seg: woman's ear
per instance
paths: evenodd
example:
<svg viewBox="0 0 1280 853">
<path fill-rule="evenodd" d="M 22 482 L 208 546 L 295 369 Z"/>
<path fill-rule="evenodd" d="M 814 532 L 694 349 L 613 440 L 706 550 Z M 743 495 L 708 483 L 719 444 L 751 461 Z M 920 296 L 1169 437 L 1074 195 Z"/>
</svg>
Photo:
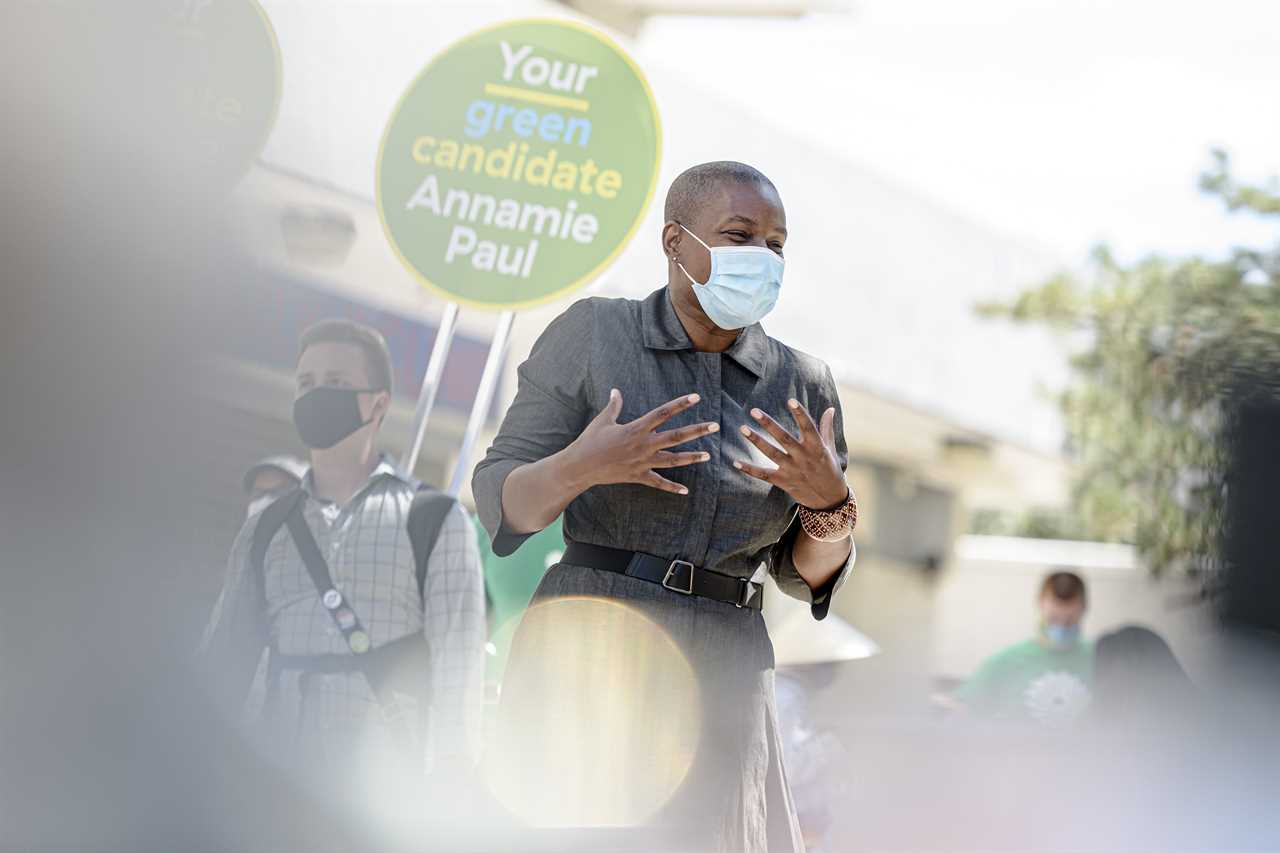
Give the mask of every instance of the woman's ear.
<svg viewBox="0 0 1280 853">
<path fill-rule="evenodd" d="M 664 226 L 662 233 L 662 241 L 664 253 L 670 261 L 677 261 L 682 232 L 680 226 L 673 221 L 668 221 Z"/>
</svg>

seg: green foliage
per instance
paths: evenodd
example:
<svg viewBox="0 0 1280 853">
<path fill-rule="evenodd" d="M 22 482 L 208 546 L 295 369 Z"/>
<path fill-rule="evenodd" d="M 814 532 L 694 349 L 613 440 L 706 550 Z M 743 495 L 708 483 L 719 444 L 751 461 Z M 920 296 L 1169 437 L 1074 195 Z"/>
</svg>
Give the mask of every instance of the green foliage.
<svg viewBox="0 0 1280 853">
<path fill-rule="evenodd" d="M 1280 245 L 1266 250 L 1236 250 L 1228 260 L 1148 258 L 1126 268 L 1103 246 L 1094 251 L 1087 281 L 1064 273 L 1004 304 L 979 304 L 978 313 L 1073 333 L 1072 381 L 1059 400 L 1068 433 L 1070 449 L 1078 464 L 1072 504 L 1084 534 L 1105 540 L 1134 542 L 1157 573 L 1174 565 L 1193 569 L 1212 552 L 1219 525 L 1223 487 L 1222 430 L 1224 397 L 1241 379 L 1280 376 Z M 1227 208 L 1280 219 L 1280 185 L 1241 186 L 1231 176 L 1227 154 L 1215 150 L 1213 167 L 1200 178 L 1201 188 L 1224 201 Z"/>
<path fill-rule="evenodd" d="M 1079 516 L 1073 512 L 1051 507 L 1033 507 L 1022 513 L 1015 513 L 989 508 L 975 510 L 970 520 L 968 532 L 976 534 L 1013 536 L 1046 539 L 1077 539 L 1088 538 L 1089 534 L 1082 526 Z"/>
</svg>

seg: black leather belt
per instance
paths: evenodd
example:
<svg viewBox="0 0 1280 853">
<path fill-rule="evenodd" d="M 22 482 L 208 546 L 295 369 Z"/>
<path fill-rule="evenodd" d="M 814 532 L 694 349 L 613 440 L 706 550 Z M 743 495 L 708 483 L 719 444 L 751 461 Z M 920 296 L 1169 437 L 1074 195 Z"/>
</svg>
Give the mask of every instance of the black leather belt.
<svg viewBox="0 0 1280 853">
<path fill-rule="evenodd" d="M 760 610 L 762 605 L 761 587 L 747 579 L 697 567 L 685 560 L 664 558 L 640 552 L 575 542 L 569 542 L 561 559 L 562 563 L 584 566 L 618 573 L 660 585 L 678 594 L 698 596 L 751 609 Z"/>
</svg>

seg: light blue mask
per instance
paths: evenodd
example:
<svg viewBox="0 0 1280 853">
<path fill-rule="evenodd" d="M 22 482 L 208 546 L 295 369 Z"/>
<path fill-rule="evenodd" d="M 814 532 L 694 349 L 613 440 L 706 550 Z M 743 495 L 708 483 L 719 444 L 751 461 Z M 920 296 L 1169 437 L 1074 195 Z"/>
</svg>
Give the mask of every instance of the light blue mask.
<svg viewBox="0 0 1280 853">
<path fill-rule="evenodd" d="M 758 322 L 771 311 L 778 299 L 784 268 L 784 260 L 769 248 L 754 246 L 709 246 L 684 226 L 679 226 L 708 250 L 711 258 L 711 270 L 706 284 L 696 282 L 680 262 L 676 263 L 693 284 L 694 293 L 706 315 L 717 326 L 726 330 L 740 329 Z"/>
<path fill-rule="evenodd" d="M 1043 629 L 1046 639 L 1051 647 L 1064 650 L 1071 648 L 1080 640 L 1080 625 L 1064 625 L 1052 623 L 1045 623 Z"/>
</svg>

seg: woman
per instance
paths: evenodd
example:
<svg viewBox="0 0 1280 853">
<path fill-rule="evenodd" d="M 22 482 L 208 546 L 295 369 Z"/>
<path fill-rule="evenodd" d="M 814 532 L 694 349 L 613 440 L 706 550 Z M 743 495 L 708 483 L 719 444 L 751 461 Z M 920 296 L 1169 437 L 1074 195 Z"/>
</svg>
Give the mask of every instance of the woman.
<svg viewBox="0 0 1280 853">
<path fill-rule="evenodd" d="M 1197 690 L 1164 638 L 1150 629 L 1137 625 L 1127 625 L 1100 637 L 1095 644 L 1093 715 L 1104 725 L 1140 727 L 1149 730 L 1190 724 L 1195 720 L 1198 703 Z"/>
<path fill-rule="evenodd" d="M 779 297 L 786 218 L 778 192 L 764 174 L 741 163 L 717 162 L 693 167 L 676 178 L 666 200 L 662 245 L 667 259 L 667 284 L 643 300 L 589 298 L 576 302 L 548 326 L 519 370 L 519 390 L 492 445 L 474 472 L 473 491 L 482 521 L 501 556 L 564 513 L 566 552 L 539 586 L 534 603 L 586 595 L 624 602 L 660 626 L 688 658 L 696 684 L 699 721 L 657 719 L 634 727 L 638 736 L 665 727 L 691 727 L 699 733 L 692 769 L 655 820 L 692 850 L 756 851 L 802 849 L 778 748 L 771 648 L 758 605 L 766 572 L 788 594 L 809 602 L 820 620 L 855 559 L 851 535 L 857 507 L 843 474 L 847 459 L 836 386 L 826 365 L 769 337 L 758 323 Z M 535 638 L 517 636 L 502 702 L 539 681 L 526 672 L 546 670 Z M 583 645 L 605 645 L 618 638 L 590 635 L 595 625 L 579 637 Z"/>
</svg>

